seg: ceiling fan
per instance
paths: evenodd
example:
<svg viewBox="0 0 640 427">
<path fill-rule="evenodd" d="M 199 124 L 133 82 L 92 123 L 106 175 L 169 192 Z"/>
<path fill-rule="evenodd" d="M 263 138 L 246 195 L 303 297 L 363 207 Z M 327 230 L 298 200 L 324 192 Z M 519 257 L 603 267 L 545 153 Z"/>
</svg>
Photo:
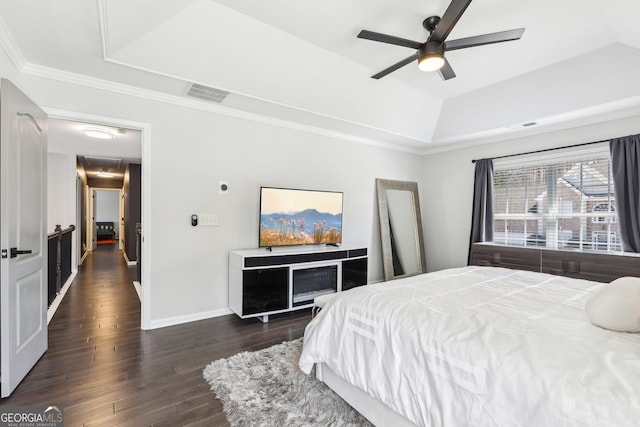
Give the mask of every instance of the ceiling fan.
<svg viewBox="0 0 640 427">
<path fill-rule="evenodd" d="M 457 76 L 444 55 L 444 51 L 450 51 L 520 39 L 526 29 L 522 28 L 480 35 L 449 41 L 445 40 L 472 0 L 452 0 L 450 4 L 442 17 L 432 16 L 425 19 L 422 25 L 430 34 L 426 41 L 422 43 L 390 35 L 364 30 L 359 33 L 357 37 L 370 40 L 416 49 L 416 53 L 383 70 L 371 77 L 375 79 L 379 79 L 418 59 L 418 68 L 423 71 L 432 71 L 439 70 L 441 76 L 445 81 Z"/>
</svg>

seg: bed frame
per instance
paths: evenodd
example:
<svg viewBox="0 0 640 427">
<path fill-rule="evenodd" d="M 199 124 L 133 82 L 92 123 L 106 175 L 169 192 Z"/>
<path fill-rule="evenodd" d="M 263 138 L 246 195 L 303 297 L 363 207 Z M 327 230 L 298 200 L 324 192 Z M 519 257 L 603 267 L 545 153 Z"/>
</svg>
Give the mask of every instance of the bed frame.
<svg viewBox="0 0 640 427">
<path fill-rule="evenodd" d="M 415 427 L 413 423 L 387 406 L 383 403 L 367 394 L 344 380 L 338 376 L 329 368 L 324 364 L 315 364 L 316 378 L 322 381 L 351 406 L 376 426 Z"/>
<path fill-rule="evenodd" d="M 637 276 L 640 269 L 640 254 L 626 253 L 604 253 L 554 250 L 545 248 L 508 246 L 490 243 L 474 243 L 471 249 L 471 265 L 500 267 L 539 272 L 606 283 L 623 276 Z"/>
</svg>

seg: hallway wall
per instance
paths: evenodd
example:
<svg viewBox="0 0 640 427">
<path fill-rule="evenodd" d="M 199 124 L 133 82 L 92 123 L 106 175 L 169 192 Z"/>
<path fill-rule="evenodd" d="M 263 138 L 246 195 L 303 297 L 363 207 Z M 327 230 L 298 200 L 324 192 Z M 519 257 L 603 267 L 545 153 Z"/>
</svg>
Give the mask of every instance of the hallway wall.
<svg viewBox="0 0 640 427">
<path fill-rule="evenodd" d="M 47 176 L 48 198 L 47 227 L 47 232 L 50 233 L 54 231 L 57 224 L 61 224 L 62 228 L 66 228 L 71 224 L 76 225 L 75 210 L 75 190 L 72 194 L 69 190 L 75 187 L 75 156 L 62 153 L 54 153 L 48 152 L 48 171 Z"/>
</svg>

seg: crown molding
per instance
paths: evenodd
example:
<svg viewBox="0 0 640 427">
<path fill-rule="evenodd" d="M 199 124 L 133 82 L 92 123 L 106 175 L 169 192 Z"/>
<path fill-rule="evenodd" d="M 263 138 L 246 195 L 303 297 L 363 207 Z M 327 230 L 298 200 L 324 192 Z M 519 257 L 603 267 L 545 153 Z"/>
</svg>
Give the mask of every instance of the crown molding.
<svg viewBox="0 0 640 427">
<path fill-rule="evenodd" d="M 413 154 L 419 154 L 419 150 L 408 148 L 377 140 L 363 137 L 352 134 L 334 131 L 252 113 L 245 112 L 196 100 L 192 100 L 177 96 L 110 81 L 87 76 L 29 63 L 25 63 L 20 71 L 24 74 L 105 91 L 173 105 L 181 107 L 209 112 L 235 118 L 289 129 L 334 138 L 350 141 Z"/>
<path fill-rule="evenodd" d="M 419 154 L 425 156 L 475 147 L 552 133 L 626 119 L 633 117 L 640 117 L 640 96 L 631 96 L 627 98 L 564 113 L 539 118 L 534 120 L 538 125 L 526 128 L 521 125 L 510 126 L 464 135 L 454 138 L 436 141 L 433 148 L 422 150 Z"/>
<path fill-rule="evenodd" d="M 9 58 L 19 73 L 23 69 L 26 63 L 25 59 L 10 33 L 7 29 L 6 25 L 4 21 L 0 15 L 0 43 L 3 47 Z"/>
</svg>

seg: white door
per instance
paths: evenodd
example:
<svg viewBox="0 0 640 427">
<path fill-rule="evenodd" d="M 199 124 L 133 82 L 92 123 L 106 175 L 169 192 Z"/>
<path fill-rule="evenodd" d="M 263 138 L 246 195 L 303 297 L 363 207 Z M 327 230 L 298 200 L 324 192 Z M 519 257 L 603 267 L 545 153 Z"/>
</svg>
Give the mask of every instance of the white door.
<svg viewBox="0 0 640 427">
<path fill-rule="evenodd" d="M 0 245 L 2 252 L 0 263 L 0 364 L 1 397 L 9 396 L 47 349 L 47 243 L 46 222 L 47 118 L 45 113 L 7 80 L 1 79 L 0 84 Z"/>
</svg>

